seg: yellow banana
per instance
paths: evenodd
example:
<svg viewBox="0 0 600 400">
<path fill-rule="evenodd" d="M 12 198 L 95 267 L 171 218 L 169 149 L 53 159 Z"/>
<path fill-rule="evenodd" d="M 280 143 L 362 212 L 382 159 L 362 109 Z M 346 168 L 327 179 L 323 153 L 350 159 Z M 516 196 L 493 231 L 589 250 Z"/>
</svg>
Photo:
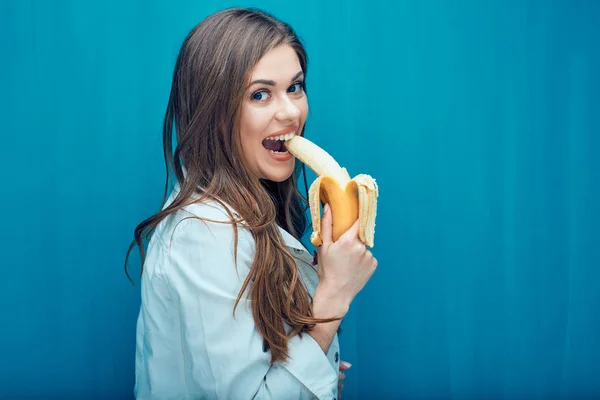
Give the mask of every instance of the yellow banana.
<svg viewBox="0 0 600 400">
<path fill-rule="evenodd" d="M 332 239 L 335 241 L 354 224 L 358 218 L 359 238 L 366 245 L 372 248 L 374 244 L 374 236 L 378 191 L 378 187 L 374 179 L 370 175 L 360 174 L 351 179 L 346 169 L 341 167 L 331 155 L 321 148 L 304 137 L 296 135 L 284 143 L 290 153 L 310 168 L 317 174 L 317 178 L 311 185 L 309 191 L 309 201 L 313 230 L 310 240 L 316 246 L 322 245 L 320 205 L 325 203 L 329 204 L 332 213 L 333 223 Z"/>
</svg>

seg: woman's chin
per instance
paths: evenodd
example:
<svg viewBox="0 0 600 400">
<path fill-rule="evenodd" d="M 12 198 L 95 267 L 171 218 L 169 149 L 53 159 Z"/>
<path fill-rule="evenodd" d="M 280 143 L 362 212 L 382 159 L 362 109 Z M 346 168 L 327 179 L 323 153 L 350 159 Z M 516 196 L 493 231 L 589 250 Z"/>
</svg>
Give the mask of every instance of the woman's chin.
<svg viewBox="0 0 600 400">
<path fill-rule="evenodd" d="M 265 170 L 263 170 L 262 177 L 264 179 L 275 182 L 282 182 L 286 180 L 293 174 L 294 170 L 294 158 L 290 162 L 286 162 L 285 165 L 280 165 L 276 167 L 265 168 Z"/>
<path fill-rule="evenodd" d="M 262 178 L 273 182 L 278 182 L 278 183 L 286 181 L 292 174 L 292 172 L 291 172 L 287 174 L 268 174 L 266 177 Z"/>
</svg>

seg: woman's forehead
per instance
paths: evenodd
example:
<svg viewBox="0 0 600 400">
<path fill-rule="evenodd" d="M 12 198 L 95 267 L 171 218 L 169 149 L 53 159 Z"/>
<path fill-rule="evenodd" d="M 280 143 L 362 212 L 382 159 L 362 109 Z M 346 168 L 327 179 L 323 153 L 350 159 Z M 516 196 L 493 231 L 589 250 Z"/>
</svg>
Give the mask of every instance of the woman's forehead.
<svg viewBox="0 0 600 400">
<path fill-rule="evenodd" d="M 296 51 L 289 45 L 281 45 L 267 52 L 260 60 L 251 72 L 251 82 L 257 80 L 268 81 L 272 81 L 276 84 L 289 84 L 292 79 L 302 70 Z"/>
</svg>

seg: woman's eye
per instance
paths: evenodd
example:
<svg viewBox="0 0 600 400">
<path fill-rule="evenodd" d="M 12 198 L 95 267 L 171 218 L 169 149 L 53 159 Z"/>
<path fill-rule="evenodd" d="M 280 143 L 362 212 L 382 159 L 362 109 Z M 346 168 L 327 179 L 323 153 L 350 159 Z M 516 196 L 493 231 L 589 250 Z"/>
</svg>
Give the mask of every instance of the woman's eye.
<svg viewBox="0 0 600 400">
<path fill-rule="evenodd" d="M 261 91 L 257 92 L 252 95 L 252 99 L 258 101 L 263 101 L 267 99 L 268 95 L 269 94 L 265 91 Z"/>
<path fill-rule="evenodd" d="M 301 91 L 303 87 L 302 83 L 299 82 L 291 86 L 288 90 L 288 92 L 293 93 L 297 93 Z"/>
</svg>

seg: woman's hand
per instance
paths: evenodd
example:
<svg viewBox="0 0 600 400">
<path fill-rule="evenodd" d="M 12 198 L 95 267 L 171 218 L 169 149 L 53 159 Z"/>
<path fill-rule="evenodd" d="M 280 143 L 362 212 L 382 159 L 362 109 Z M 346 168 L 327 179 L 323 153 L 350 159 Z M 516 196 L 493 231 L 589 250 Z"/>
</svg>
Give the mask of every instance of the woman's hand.
<svg viewBox="0 0 600 400">
<path fill-rule="evenodd" d="M 358 233 L 358 221 L 334 243 L 332 239 L 332 216 L 330 208 L 326 203 L 323 214 L 321 232 L 323 242 L 318 250 L 319 270 L 319 284 L 315 292 L 314 301 L 325 302 L 334 307 L 336 316 L 342 316 L 346 314 L 350 304 L 356 295 L 364 286 L 374 272 L 377 266 L 377 261 L 359 238 Z"/>
<path fill-rule="evenodd" d="M 323 213 L 321 233 L 323 242 L 318 251 L 319 270 L 318 268 L 319 283 L 315 291 L 312 303 L 313 318 L 339 318 L 331 322 L 317 324 L 309 333 L 317 342 L 326 354 L 340 324 L 340 319 L 345 316 L 353 299 L 371 277 L 377 265 L 377 261 L 358 237 L 358 221 L 334 243 L 332 239 L 332 217 L 330 208 L 327 204 Z"/>
</svg>

